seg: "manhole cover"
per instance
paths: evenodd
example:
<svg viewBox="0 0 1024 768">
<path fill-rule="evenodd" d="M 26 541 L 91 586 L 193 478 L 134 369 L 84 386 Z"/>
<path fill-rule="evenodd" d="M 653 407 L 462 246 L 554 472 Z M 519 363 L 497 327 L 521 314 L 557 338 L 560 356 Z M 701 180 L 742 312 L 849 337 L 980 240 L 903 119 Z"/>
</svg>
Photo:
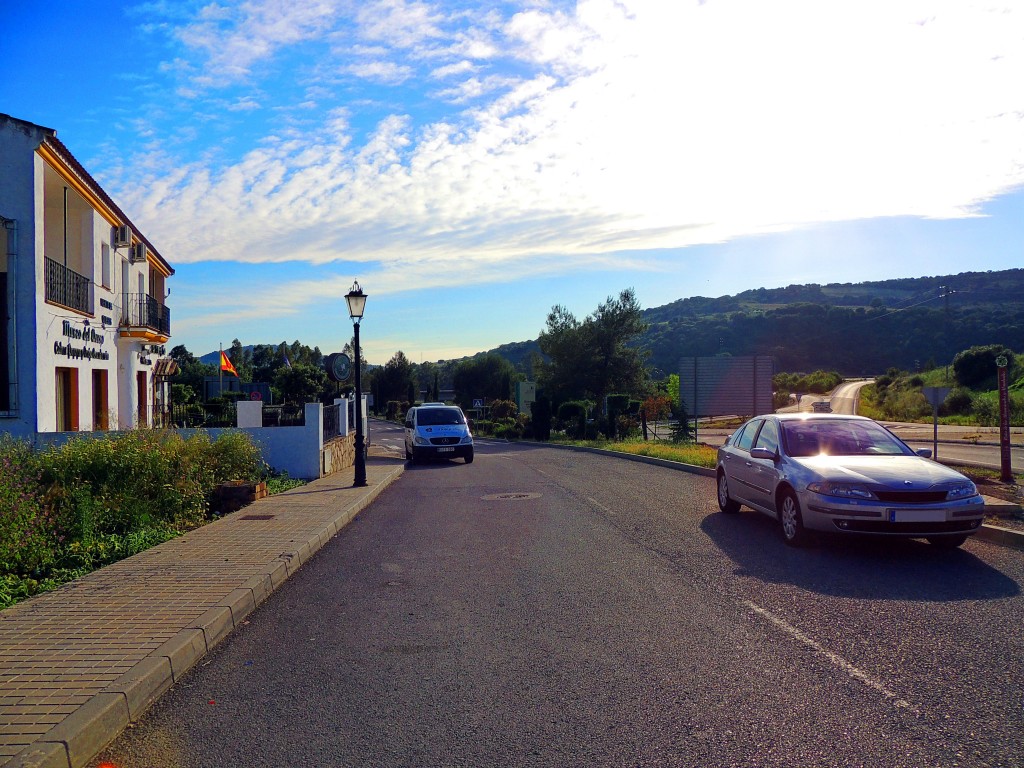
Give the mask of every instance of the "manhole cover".
<svg viewBox="0 0 1024 768">
<path fill-rule="evenodd" d="M 275 518 L 275 515 L 269 514 L 248 514 L 243 516 L 239 519 L 246 520 L 270 520 Z"/>
<path fill-rule="evenodd" d="M 516 500 L 533 499 L 541 497 L 539 493 L 515 492 L 511 492 L 507 493 L 503 493 L 486 495 L 481 498 L 484 500 Z"/>
</svg>

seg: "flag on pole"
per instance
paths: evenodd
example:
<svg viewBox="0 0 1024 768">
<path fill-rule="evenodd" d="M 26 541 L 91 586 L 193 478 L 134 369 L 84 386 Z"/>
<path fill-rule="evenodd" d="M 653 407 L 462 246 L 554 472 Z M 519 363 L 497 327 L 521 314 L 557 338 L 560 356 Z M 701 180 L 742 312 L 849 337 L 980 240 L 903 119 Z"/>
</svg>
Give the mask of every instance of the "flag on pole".
<svg viewBox="0 0 1024 768">
<path fill-rule="evenodd" d="M 232 363 L 225 353 L 221 350 L 220 355 L 220 370 L 228 372 L 236 376 L 237 377 L 238 375 Z"/>
</svg>

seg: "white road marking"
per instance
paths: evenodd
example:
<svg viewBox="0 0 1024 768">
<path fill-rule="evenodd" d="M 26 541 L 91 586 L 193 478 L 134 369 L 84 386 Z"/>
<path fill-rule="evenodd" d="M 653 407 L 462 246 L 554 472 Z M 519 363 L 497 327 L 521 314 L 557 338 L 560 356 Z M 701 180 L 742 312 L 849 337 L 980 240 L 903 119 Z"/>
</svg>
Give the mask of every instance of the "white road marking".
<svg viewBox="0 0 1024 768">
<path fill-rule="evenodd" d="M 910 703 L 903 699 L 866 673 L 836 654 L 830 651 L 792 625 L 763 608 L 749 601 L 742 601 L 743 604 L 782 630 L 787 634 L 808 646 L 824 657 L 831 663 L 845 672 L 851 677 L 859 681 L 879 693 L 885 698 L 891 701 L 896 707 L 910 709 L 917 712 Z"/>
</svg>

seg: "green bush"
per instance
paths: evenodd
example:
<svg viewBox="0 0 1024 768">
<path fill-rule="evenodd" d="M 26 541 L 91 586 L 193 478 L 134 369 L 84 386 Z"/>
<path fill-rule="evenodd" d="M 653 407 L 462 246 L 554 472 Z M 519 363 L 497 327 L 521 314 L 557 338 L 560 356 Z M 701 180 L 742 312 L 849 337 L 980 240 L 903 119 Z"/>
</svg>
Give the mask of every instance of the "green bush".
<svg viewBox="0 0 1024 768">
<path fill-rule="evenodd" d="M 515 418 L 518 413 L 518 409 L 514 401 L 508 400 L 495 400 L 490 405 L 490 415 L 493 420 L 498 421 Z"/>
<path fill-rule="evenodd" d="M 212 442 L 207 432 L 197 432 L 186 440 L 175 431 L 137 430 L 100 437 L 80 437 L 36 453 L 29 444 L 0 436 L 0 608 L 57 586 L 95 569 L 148 548 L 204 523 L 209 518 L 209 500 L 217 484 L 226 480 L 259 480 L 269 474 L 259 452 L 245 432 L 227 431 Z"/>
<path fill-rule="evenodd" d="M 953 388 L 947 396 L 940 410 L 940 415 L 965 415 L 970 414 L 972 406 L 972 396 L 969 390 L 962 388 Z"/>
<path fill-rule="evenodd" d="M 0 439 L 0 570 L 30 570 L 39 566 L 46 558 L 52 522 L 41 504 L 39 480 L 40 469 L 35 453 L 27 442 L 17 441 L 4 434 Z"/>
</svg>

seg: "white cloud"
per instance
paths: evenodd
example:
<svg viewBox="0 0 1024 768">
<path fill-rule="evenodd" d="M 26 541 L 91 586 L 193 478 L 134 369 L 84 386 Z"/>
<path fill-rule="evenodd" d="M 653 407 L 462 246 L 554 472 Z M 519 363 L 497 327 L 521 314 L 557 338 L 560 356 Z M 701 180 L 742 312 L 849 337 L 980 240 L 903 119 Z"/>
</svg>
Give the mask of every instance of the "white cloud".
<svg viewBox="0 0 1024 768">
<path fill-rule="evenodd" d="M 444 20 L 442 14 L 427 3 L 402 0 L 376 0 L 362 3 L 355 17 L 359 25 L 361 34 L 370 40 L 384 41 L 390 46 L 405 48 L 412 47 L 426 40 L 440 38 L 443 34 L 439 26 Z"/>
<path fill-rule="evenodd" d="M 236 5 L 211 3 L 203 8 L 198 20 L 181 28 L 176 36 L 187 48 L 201 52 L 206 55 L 205 75 L 196 79 L 205 87 L 246 77 L 254 63 L 270 58 L 280 48 L 320 35 L 329 28 L 338 12 L 335 1 L 329 0 L 250 0 Z"/>
<path fill-rule="evenodd" d="M 326 117 L 319 132 L 281 134 L 228 167 L 195 164 L 144 179 L 125 191 L 151 237 L 175 264 L 215 258 L 254 262 L 303 260 L 320 265 L 341 260 L 391 272 L 392 263 L 419 279 L 471 259 L 479 277 L 511 268 L 543 269 L 556 259 L 713 242 L 816 222 L 899 215 L 942 217 L 970 215 L 981 202 L 1024 183 L 1024 12 L 957 2 L 864 2 L 848 5 L 802 0 L 772 3 L 581 0 L 574 13 L 534 9 L 500 23 L 492 12 L 456 29 L 435 5 L 387 0 L 357 11 L 359 39 L 388 55 L 346 62 L 349 73 L 392 84 L 432 76 L 456 79 L 451 87 L 431 95 L 473 107 L 420 121 L 415 104 L 398 105 L 364 138 L 345 109 Z M 285 44 L 338 31 L 329 28 L 337 10 L 331 3 L 253 2 L 229 11 L 235 28 L 224 30 L 221 10 L 182 33 L 193 47 L 206 51 L 218 77 L 238 76 Z M 327 83 L 304 88 L 323 105 L 342 103 Z M 479 58 L 460 50 L 468 39 L 481 43 Z M 197 233 L 220 232 L 215 252 Z M 414 67 L 416 55 L 433 62 L 422 73 Z M 399 50 L 412 51 L 413 59 L 391 58 Z"/>
<path fill-rule="evenodd" d="M 364 79 L 391 85 L 401 84 L 412 76 L 413 71 L 410 67 L 386 61 L 369 62 L 354 64 L 347 68 L 348 72 Z"/>
</svg>

